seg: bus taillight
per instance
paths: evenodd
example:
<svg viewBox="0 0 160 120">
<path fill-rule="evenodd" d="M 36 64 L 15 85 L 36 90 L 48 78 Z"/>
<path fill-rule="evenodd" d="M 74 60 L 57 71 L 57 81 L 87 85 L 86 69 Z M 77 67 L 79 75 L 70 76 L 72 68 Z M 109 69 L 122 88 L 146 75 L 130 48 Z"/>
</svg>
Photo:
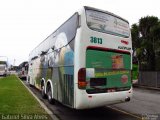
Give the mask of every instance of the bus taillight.
<svg viewBox="0 0 160 120">
<path fill-rule="evenodd" d="M 85 68 L 81 68 L 78 72 L 78 88 L 81 89 L 85 89 L 87 84 L 86 79 L 86 69 Z"/>
</svg>

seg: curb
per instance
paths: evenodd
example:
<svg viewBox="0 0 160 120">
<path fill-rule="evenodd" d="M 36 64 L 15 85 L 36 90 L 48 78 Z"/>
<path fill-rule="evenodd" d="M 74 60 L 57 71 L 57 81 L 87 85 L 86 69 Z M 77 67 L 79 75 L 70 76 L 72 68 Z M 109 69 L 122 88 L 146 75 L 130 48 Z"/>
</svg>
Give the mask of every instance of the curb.
<svg viewBox="0 0 160 120">
<path fill-rule="evenodd" d="M 137 85 L 133 85 L 133 87 L 146 89 L 155 90 L 159 90 L 160 92 L 160 88 L 149 87 L 147 86 L 138 85 L 136 84 Z"/>
<path fill-rule="evenodd" d="M 31 91 L 22 81 L 21 79 L 17 77 L 25 87 L 33 96 L 39 103 L 44 110 L 48 113 L 48 116 L 49 114 L 52 119 L 53 120 L 60 120 L 55 116 L 57 115 L 55 115 L 50 111 L 52 110 L 49 110 L 45 104 Z"/>
</svg>

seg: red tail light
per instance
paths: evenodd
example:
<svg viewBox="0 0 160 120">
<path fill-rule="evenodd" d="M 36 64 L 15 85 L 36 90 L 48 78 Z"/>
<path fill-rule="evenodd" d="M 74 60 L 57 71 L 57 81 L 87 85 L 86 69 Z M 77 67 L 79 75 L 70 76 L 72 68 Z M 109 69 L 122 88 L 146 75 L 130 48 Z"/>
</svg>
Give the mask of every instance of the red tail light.
<svg viewBox="0 0 160 120">
<path fill-rule="evenodd" d="M 24 75 L 24 71 L 22 71 L 22 75 Z"/>
<path fill-rule="evenodd" d="M 78 88 L 81 89 L 85 89 L 87 84 L 86 79 L 86 69 L 85 68 L 81 68 L 78 72 Z"/>
</svg>

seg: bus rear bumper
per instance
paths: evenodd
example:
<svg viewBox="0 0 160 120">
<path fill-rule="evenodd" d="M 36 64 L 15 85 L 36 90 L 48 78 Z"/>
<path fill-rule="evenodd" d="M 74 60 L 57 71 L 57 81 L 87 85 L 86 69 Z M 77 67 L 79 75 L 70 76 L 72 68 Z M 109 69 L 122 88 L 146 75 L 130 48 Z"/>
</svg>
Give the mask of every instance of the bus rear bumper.
<svg viewBox="0 0 160 120">
<path fill-rule="evenodd" d="M 75 109 L 88 109 L 92 108 L 99 107 L 107 105 L 115 104 L 125 102 L 131 101 L 130 100 L 132 97 L 132 87 L 131 89 L 127 91 L 115 92 L 106 93 L 94 94 L 87 94 L 85 90 L 82 91 L 82 89 L 80 93 L 79 91 L 79 94 L 76 95 L 76 100 Z"/>
</svg>

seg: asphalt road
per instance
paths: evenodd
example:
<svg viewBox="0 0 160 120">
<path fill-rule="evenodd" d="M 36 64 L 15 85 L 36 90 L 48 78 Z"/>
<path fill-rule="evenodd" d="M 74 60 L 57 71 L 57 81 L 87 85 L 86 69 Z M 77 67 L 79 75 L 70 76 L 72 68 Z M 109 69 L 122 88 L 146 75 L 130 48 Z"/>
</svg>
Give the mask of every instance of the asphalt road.
<svg viewBox="0 0 160 120">
<path fill-rule="evenodd" d="M 135 115 L 137 115 L 143 117 L 147 119 L 148 118 L 149 120 L 152 119 L 156 120 L 160 120 L 160 90 L 152 90 L 141 88 L 134 88 L 133 91 L 134 91 L 132 100 L 131 101 L 127 103 L 123 103 L 115 105 L 112 106 L 118 109 L 122 109 L 120 110 L 126 111 Z"/>
<path fill-rule="evenodd" d="M 154 120 L 160 120 L 160 91 L 151 90 L 139 88 L 134 88 L 134 90 L 133 97 L 131 101 L 127 103 L 123 103 L 114 105 L 97 108 L 93 109 L 83 110 L 77 110 L 71 109 L 57 102 L 56 103 L 55 105 L 50 105 L 46 99 L 42 99 L 40 92 L 36 89 L 31 87 L 30 88 L 33 92 L 41 101 L 45 103 L 45 104 L 53 113 L 55 115 L 61 120 L 138 120 L 142 119 L 142 117 L 147 120 L 153 119 Z"/>
</svg>

